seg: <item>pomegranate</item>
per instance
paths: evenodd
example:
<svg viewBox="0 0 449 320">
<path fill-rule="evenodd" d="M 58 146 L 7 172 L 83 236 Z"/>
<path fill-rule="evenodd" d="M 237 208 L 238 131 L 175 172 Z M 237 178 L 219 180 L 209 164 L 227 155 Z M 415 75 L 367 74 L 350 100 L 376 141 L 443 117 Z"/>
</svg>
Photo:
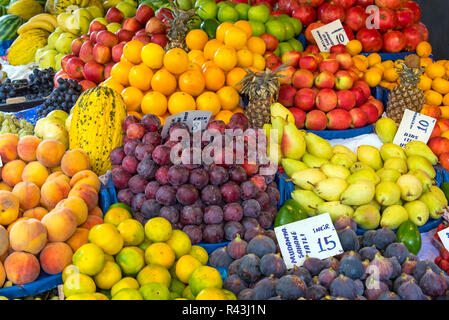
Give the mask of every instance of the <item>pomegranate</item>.
<svg viewBox="0 0 449 320">
<path fill-rule="evenodd" d="M 379 10 L 379 27 L 382 32 L 385 32 L 396 27 L 397 20 L 395 11 L 389 9 L 381 8 Z"/>
<path fill-rule="evenodd" d="M 380 52 L 383 46 L 383 40 L 382 36 L 379 31 L 375 29 L 371 29 L 363 28 L 357 34 L 357 40 L 359 40 L 362 44 L 364 53 L 365 52 Z"/>
<path fill-rule="evenodd" d="M 350 41 L 355 39 L 355 38 L 354 34 L 352 30 L 347 24 L 343 24 L 343 27 L 346 33 L 348 38 Z"/>
<path fill-rule="evenodd" d="M 356 6 L 355 6 L 348 9 L 347 8 L 345 22 L 353 31 L 357 31 L 365 27 L 366 23 L 367 15 L 365 11 L 362 7 Z"/>
<path fill-rule="evenodd" d="M 423 36 L 418 28 L 414 25 L 414 26 L 409 27 L 402 30 L 402 32 L 406 38 L 406 42 L 405 51 L 415 51 L 416 48 L 418 44 L 422 41 L 423 41 Z"/>
<path fill-rule="evenodd" d="M 350 8 L 354 6 L 357 0 L 336 0 L 333 2 L 337 5 L 342 7 L 346 9 Z"/>
<path fill-rule="evenodd" d="M 413 18 L 414 20 L 414 15 L 411 9 L 405 8 L 401 8 L 396 11 L 397 23 L 397 27 L 402 29 L 410 26 L 414 23 Z"/>
<path fill-rule="evenodd" d="M 287 14 L 291 16 L 293 11 L 297 10 L 301 5 L 296 1 L 291 1 L 290 5 L 287 8 Z"/>
<path fill-rule="evenodd" d="M 421 9 L 419 5 L 414 1 L 407 1 L 404 5 L 404 7 L 410 9 L 413 13 L 413 20 L 415 23 L 419 21 L 421 17 Z"/>
<path fill-rule="evenodd" d="M 386 8 L 390 9 L 395 10 L 399 9 L 402 5 L 404 1 L 405 0 L 375 0 L 375 4 L 380 7 L 382 8 Z"/>
<path fill-rule="evenodd" d="M 427 41 L 429 37 L 429 32 L 427 28 L 424 23 L 420 22 L 417 22 L 419 23 L 413 25 L 412 27 L 417 27 L 421 34 L 423 41 Z"/>
<path fill-rule="evenodd" d="M 357 0 L 356 3 L 356 5 L 360 6 L 364 8 L 365 8 L 369 6 L 374 4 L 374 0 Z"/>
<path fill-rule="evenodd" d="M 325 24 L 327 24 L 334 21 L 338 19 L 342 22 L 344 22 L 345 18 L 345 12 L 343 8 L 334 4 L 326 3 L 324 4 L 318 8 L 318 19 L 322 21 Z"/>
<path fill-rule="evenodd" d="M 282 11 L 287 12 L 288 8 L 290 5 L 291 4 L 291 0 L 279 0 L 278 3 L 278 10 Z"/>
<path fill-rule="evenodd" d="M 292 17 L 296 18 L 300 20 L 304 26 L 308 26 L 310 24 L 315 21 L 317 16 L 316 9 L 310 6 L 300 5 L 297 9 L 292 12 Z"/>
<path fill-rule="evenodd" d="M 383 36 L 384 47 L 384 51 L 389 52 L 400 52 L 405 48 L 406 44 L 406 38 L 404 34 L 400 31 L 395 31 L 391 30 L 386 33 Z"/>
<path fill-rule="evenodd" d="M 306 5 L 314 7 L 318 7 L 324 3 L 324 0 L 298 0 L 299 4 L 302 5 Z"/>
<path fill-rule="evenodd" d="M 309 25 L 306 29 L 305 32 L 305 36 L 308 42 L 313 43 L 311 44 L 316 44 L 315 40 L 311 32 L 314 29 L 324 26 L 324 23 L 323 23 L 319 21 L 318 22 L 314 22 Z"/>
</svg>

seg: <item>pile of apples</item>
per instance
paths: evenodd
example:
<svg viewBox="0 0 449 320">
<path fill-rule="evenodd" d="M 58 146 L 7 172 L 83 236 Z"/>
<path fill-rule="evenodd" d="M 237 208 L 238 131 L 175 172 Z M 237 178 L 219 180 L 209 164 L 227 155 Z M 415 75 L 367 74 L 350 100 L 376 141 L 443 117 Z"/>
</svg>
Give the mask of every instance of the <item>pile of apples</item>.
<svg viewBox="0 0 449 320">
<path fill-rule="evenodd" d="M 89 32 L 79 38 L 73 40 L 71 46 L 72 54 L 66 55 L 61 61 L 62 70 L 55 74 L 54 83 L 57 88 L 57 78 L 69 78 L 77 80 L 83 86 L 83 90 L 95 87 L 109 77 L 112 67 L 120 60 L 125 44 L 132 40 L 138 40 L 145 44 L 152 42 L 164 46 L 167 44 L 166 27 L 162 21 L 162 17 L 156 17 L 152 8 L 147 5 L 143 4 L 138 7 L 135 17 L 130 17 L 125 19 L 123 13 L 115 7 L 110 8 L 107 12 L 105 18 L 108 23 L 117 23 L 122 24 L 122 28 L 114 33 L 107 30 L 107 26 L 98 21 L 92 21 L 89 27 Z"/>
<path fill-rule="evenodd" d="M 369 86 L 363 79 L 363 75 L 355 67 L 351 56 L 342 44 L 331 48 L 331 53 L 310 53 L 288 52 L 282 55 L 281 61 L 289 66 L 288 68 L 279 72 L 282 76 L 280 80 L 281 85 L 278 98 L 278 102 L 289 108 L 295 118 L 295 123 L 298 128 L 305 128 L 309 130 L 343 130 L 351 128 L 360 128 L 375 123 L 384 111 L 383 103 L 373 97 Z M 271 56 L 267 58 L 274 60 Z M 267 60 L 267 64 L 272 63 Z"/>
<path fill-rule="evenodd" d="M 305 35 L 310 45 L 317 49 L 316 43 L 310 31 L 340 18 L 349 40 L 357 39 L 362 43 L 364 52 L 391 52 L 414 51 L 419 42 L 427 41 L 429 33 L 426 26 L 420 21 L 421 15 L 421 8 L 415 1 L 403 0 L 279 0 L 278 10 L 298 19 L 306 26 Z M 366 8 L 371 5 L 379 6 L 379 29 L 370 29 L 366 28 L 366 22 L 370 15 L 366 13 Z"/>
</svg>

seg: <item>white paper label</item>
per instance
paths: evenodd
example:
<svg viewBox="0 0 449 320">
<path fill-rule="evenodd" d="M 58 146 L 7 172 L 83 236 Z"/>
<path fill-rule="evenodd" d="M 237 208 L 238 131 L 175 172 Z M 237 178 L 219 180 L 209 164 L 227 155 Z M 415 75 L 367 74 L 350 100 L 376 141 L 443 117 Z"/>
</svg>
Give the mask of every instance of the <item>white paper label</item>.
<svg viewBox="0 0 449 320">
<path fill-rule="evenodd" d="M 421 141 L 427 143 L 433 130 L 436 123 L 436 119 L 410 110 L 406 109 L 399 127 L 394 139 L 393 143 L 398 145 L 404 148 L 408 142 L 416 140 Z"/>
<path fill-rule="evenodd" d="M 307 256 L 316 258 L 323 259 L 340 254 L 344 252 L 341 246 L 338 236 L 328 212 L 312 217 L 275 228 L 276 235 L 285 264 L 289 268 L 302 265 Z"/>
<path fill-rule="evenodd" d="M 329 52 L 332 46 L 341 44 L 345 45 L 350 41 L 346 33 L 340 20 L 339 19 L 330 23 L 318 28 L 311 30 L 312 34 L 321 52 Z"/>
<path fill-rule="evenodd" d="M 0 167 L 3 167 L 3 163 L 1 157 L 0 158 Z"/>
<path fill-rule="evenodd" d="M 173 123 L 185 123 L 189 128 L 192 132 L 198 130 L 198 129 L 202 130 L 206 128 L 207 123 L 208 123 L 211 116 L 212 116 L 212 112 L 208 111 L 188 111 L 184 112 L 178 113 L 167 118 L 164 124 L 163 131 L 162 129 L 161 135 L 164 139 L 167 135 L 170 127 Z"/>
<path fill-rule="evenodd" d="M 449 227 L 438 232 L 438 236 L 439 236 L 444 246 L 448 251 L 449 249 Z"/>
</svg>

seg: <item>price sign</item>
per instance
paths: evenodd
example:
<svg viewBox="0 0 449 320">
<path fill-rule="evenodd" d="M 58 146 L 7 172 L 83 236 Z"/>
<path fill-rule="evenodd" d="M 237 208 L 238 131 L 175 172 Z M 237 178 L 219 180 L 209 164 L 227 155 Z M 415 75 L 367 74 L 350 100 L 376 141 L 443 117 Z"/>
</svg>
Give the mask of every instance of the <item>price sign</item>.
<svg viewBox="0 0 449 320">
<path fill-rule="evenodd" d="M 404 148 L 408 142 L 416 140 L 421 141 L 427 143 L 429 139 L 434 127 L 436 123 L 436 119 L 410 110 L 406 109 L 399 127 L 394 139 L 393 143 L 398 145 Z"/>
<path fill-rule="evenodd" d="M 193 132 L 197 130 L 201 130 L 205 129 L 207 124 L 209 120 L 213 113 L 209 111 L 187 111 L 185 112 L 178 113 L 167 118 L 164 124 L 164 126 L 161 134 L 164 139 L 167 135 L 170 127 L 173 123 L 185 123 L 189 128 Z"/>
<path fill-rule="evenodd" d="M 449 249 L 449 227 L 438 232 L 438 236 L 439 236 L 444 246 L 448 251 Z"/>
<path fill-rule="evenodd" d="M 318 28 L 311 30 L 312 34 L 321 52 L 329 52 L 332 46 L 341 44 L 345 45 L 350 41 L 344 29 L 340 20 L 339 19 L 330 23 Z"/>
<path fill-rule="evenodd" d="M 307 256 L 316 258 L 323 259 L 340 254 L 344 252 L 341 246 L 338 236 L 331 219 L 328 213 L 324 213 L 313 217 L 288 224 L 275 228 L 276 235 L 281 251 L 285 263 L 288 269 L 294 266 L 302 266 L 303 263 Z"/>
</svg>

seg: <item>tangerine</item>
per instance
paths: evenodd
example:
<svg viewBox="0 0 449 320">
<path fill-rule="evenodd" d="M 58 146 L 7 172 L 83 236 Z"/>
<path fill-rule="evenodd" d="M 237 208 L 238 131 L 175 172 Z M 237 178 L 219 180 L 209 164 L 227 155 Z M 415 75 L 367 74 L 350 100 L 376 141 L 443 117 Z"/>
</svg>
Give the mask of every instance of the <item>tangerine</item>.
<svg viewBox="0 0 449 320">
<path fill-rule="evenodd" d="M 253 32 L 251 24 L 247 21 L 243 20 L 240 20 L 236 22 L 235 21 L 234 26 L 240 29 L 246 33 L 248 39 L 249 38 L 250 38 Z"/>
<path fill-rule="evenodd" d="M 175 76 L 165 69 L 161 69 L 156 72 L 153 76 L 151 80 L 151 86 L 154 91 L 157 91 L 161 93 L 166 96 L 167 96 L 175 92 L 177 86 L 177 82 Z"/>
<path fill-rule="evenodd" d="M 260 71 L 265 69 L 265 60 L 263 56 L 261 54 L 257 53 L 253 53 L 253 65 L 251 66 Z"/>
<path fill-rule="evenodd" d="M 163 60 L 164 67 L 170 72 L 177 75 L 182 73 L 186 70 L 189 63 L 189 61 L 187 53 L 183 50 L 179 48 L 175 48 L 168 50 L 164 57 Z"/>
<path fill-rule="evenodd" d="M 227 110 L 232 110 L 234 109 L 238 106 L 240 99 L 238 91 L 234 88 L 230 86 L 225 86 L 223 87 L 217 91 L 217 95 L 219 99 L 222 109 Z"/>
<path fill-rule="evenodd" d="M 229 27 L 225 34 L 224 41 L 225 45 L 226 45 L 233 48 L 238 50 L 243 48 L 246 44 L 247 40 L 247 34 L 242 29 L 235 27 Z"/>
<path fill-rule="evenodd" d="M 141 54 L 141 58 L 144 64 L 150 68 L 153 69 L 159 69 L 162 67 L 163 63 L 163 58 L 165 54 L 165 52 L 163 48 L 159 45 L 154 43 L 147 43 L 142 49 Z"/>
<path fill-rule="evenodd" d="M 186 43 L 187 47 L 191 50 L 203 50 L 204 47 L 208 40 L 208 36 L 206 32 L 200 29 L 196 29 L 189 31 L 186 37 Z"/>
<path fill-rule="evenodd" d="M 238 85 L 239 82 L 243 80 L 244 76 L 248 73 L 245 70 L 239 67 L 236 67 L 227 73 L 226 78 L 226 85 L 229 86 L 233 87 L 238 90 L 240 90 L 242 86 L 243 85 Z"/>
<path fill-rule="evenodd" d="M 121 93 L 123 99 L 125 103 L 128 112 L 129 111 L 138 111 L 140 110 L 140 106 L 143 95 L 142 91 L 137 88 L 133 87 L 126 87 Z"/>
<path fill-rule="evenodd" d="M 212 39 L 208 41 L 204 47 L 203 52 L 204 50 L 204 58 L 207 60 L 212 60 L 218 48 L 224 44 L 220 41 L 216 39 Z"/>
<path fill-rule="evenodd" d="M 168 101 L 168 109 L 171 114 L 174 114 L 186 111 L 195 110 L 196 110 L 196 104 L 194 98 L 189 94 L 185 92 L 174 92 L 170 97 Z"/>
<path fill-rule="evenodd" d="M 157 91 L 152 91 L 147 93 L 146 93 L 142 99 L 141 104 L 141 108 L 143 113 L 146 114 L 154 114 L 158 116 L 161 116 L 165 114 L 167 110 L 167 106 L 168 104 L 166 96 L 161 93 Z"/>
<path fill-rule="evenodd" d="M 416 48 L 416 52 L 418 55 L 419 56 L 423 58 L 426 58 L 430 56 L 432 52 L 432 47 L 429 42 L 425 41 L 423 41 L 419 43 Z"/>
<path fill-rule="evenodd" d="M 146 91 L 150 89 L 151 79 L 153 75 L 153 71 L 144 64 L 142 63 L 133 67 L 132 67 L 128 76 L 129 83 L 130 85 L 143 91 Z"/>
<path fill-rule="evenodd" d="M 241 67 L 247 67 L 252 66 L 253 62 L 253 54 L 250 50 L 246 49 L 242 49 L 237 51 L 238 66 Z"/>
<path fill-rule="evenodd" d="M 128 76 L 131 69 L 134 65 L 131 63 L 127 61 L 120 61 L 112 67 L 111 72 L 111 78 L 115 80 L 118 83 L 124 86 L 128 86 L 129 85 Z"/>
<path fill-rule="evenodd" d="M 129 61 L 134 64 L 138 64 L 142 62 L 141 52 L 144 45 L 143 43 L 137 40 L 132 40 L 128 42 L 127 42 L 123 48 L 123 56 Z"/>
<path fill-rule="evenodd" d="M 216 91 L 223 87 L 225 83 L 225 73 L 218 67 L 209 67 L 205 69 L 203 69 L 203 74 L 205 81 L 207 90 Z"/>
<path fill-rule="evenodd" d="M 178 83 L 180 90 L 189 94 L 196 97 L 202 93 L 205 87 L 205 81 L 203 76 L 201 72 L 189 70 L 183 73 L 179 76 Z"/>
<path fill-rule="evenodd" d="M 235 49 L 231 47 L 227 46 L 222 46 L 217 49 L 213 60 L 216 65 L 222 69 L 226 71 L 229 71 L 234 68 L 237 64 L 237 55 Z"/>
<path fill-rule="evenodd" d="M 221 24 L 220 24 L 217 29 L 216 32 L 216 40 L 223 43 L 224 41 L 225 35 L 228 29 L 234 26 L 231 22 L 225 22 Z"/>
<path fill-rule="evenodd" d="M 211 111 L 213 116 L 217 114 L 220 111 L 221 107 L 220 100 L 217 94 L 208 90 L 197 97 L 196 102 L 197 108 L 198 110 Z"/>
<path fill-rule="evenodd" d="M 247 46 L 248 48 L 251 52 L 261 54 L 259 55 L 263 55 L 265 53 L 266 49 L 266 45 L 263 39 L 262 39 L 258 37 L 251 37 L 248 39 Z"/>
<path fill-rule="evenodd" d="M 228 110 L 222 110 L 216 115 L 215 115 L 214 119 L 217 120 L 221 120 L 227 124 L 229 123 L 231 117 L 232 117 L 233 114 L 234 113 Z"/>
</svg>

